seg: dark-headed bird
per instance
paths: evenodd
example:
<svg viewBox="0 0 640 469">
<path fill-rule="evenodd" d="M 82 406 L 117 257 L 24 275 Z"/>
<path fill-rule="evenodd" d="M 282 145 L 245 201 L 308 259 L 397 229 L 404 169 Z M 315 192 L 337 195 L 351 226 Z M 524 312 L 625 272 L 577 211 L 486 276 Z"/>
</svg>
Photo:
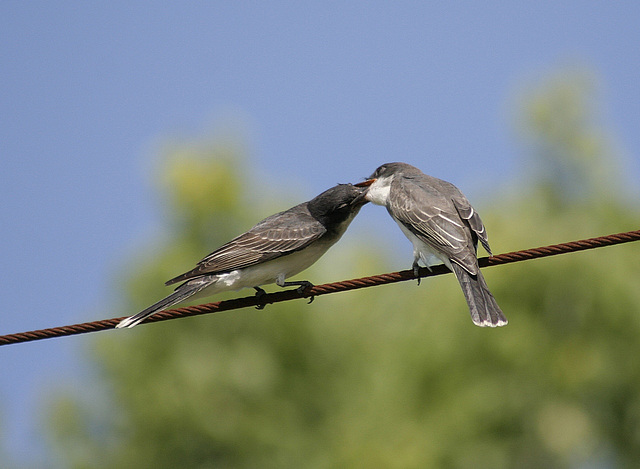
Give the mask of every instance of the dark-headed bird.
<svg viewBox="0 0 640 469">
<path fill-rule="evenodd" d="M 339 240 L 361 208 L 367 201 L 364 197 L 367 188 L 346 184 L 339 184 L 308 201 L 264 219 L 248 231 L 231 240 L 201 260 L 195 268 L 166 282 L 167 285 L 183 282 L 172 294 L 136 314 L 121 321 L 116 327 L 121 328 L 134 326 L 155 313 L 189 299 L 213 295 L 220 292 L 251 287 L 260 295 L 265 294 L 260 285 L 275 283 L 280 287 L 297 286 L 301 292 L 313 285 L 307 281 L 284 281 L 289 277 L 298 274 L 313 264 L 334 244 Z"/>
</svg>

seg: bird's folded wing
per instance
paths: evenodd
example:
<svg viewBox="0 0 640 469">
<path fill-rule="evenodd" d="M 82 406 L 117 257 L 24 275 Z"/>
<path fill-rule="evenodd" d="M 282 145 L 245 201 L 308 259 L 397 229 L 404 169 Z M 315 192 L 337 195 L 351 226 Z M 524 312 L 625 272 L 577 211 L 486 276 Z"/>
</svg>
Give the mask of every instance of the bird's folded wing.
<svg viewBox="0 0 640 469">
<path fill-rule="evenodd" d="M 468 222 L 461 217 L 451 199 L 441 193 L 429 188 L 424 188 L 410 179 L 402 178 L 397 178 L 392 182 L 388 203 L 388 208 L 392 215 L 421 240 L 437 252 L 444 254 L 452 261 L 456 262 L 472 274 L 476 274 L 478 268 Z"/>
<path fill-rule="evenodd" d="M 488 253 L 492 256 L 492 253 L 489 245 L 487 232 L 483 223 L 479 215 L 466 199 L 467 198 L 454 198 L 453 201 L 456 208 L 461 218 L 465 220 L 471 229 L 476 235 L 478 239 Z"/>
<path fill-rule="evenodd" d="M 303 249 L 313 242 L 319 239 L 326 231 L 323 225 L 310 216 L 301 218 L 298 213 L 296 219 L 279 219 L 280 223 L 270 221 L 271 217 L 263 221 L 247 232 L 235 238 L 201 260 L 194 269 L 166 282 L 169 285 L 202 275 L 232 271 L 265 262 Z"/>
</svg>

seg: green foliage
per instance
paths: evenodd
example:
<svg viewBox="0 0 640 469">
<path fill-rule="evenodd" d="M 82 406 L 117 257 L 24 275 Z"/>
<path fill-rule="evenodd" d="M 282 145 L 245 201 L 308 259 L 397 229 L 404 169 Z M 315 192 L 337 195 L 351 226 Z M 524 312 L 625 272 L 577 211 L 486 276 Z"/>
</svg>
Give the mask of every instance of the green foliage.
<svg viewBox="0 0 640 469">
<path fill-rule="evenodd" d="M 485 270 L 487 280 L 511 324 L 496 331 L 474 327 L 453 275 L 426 280 L 419 288 L 412 282 L 322 297 L 307 306 L 302 300 L 267 307 L 264 311 L 247 310 L 153 324 L 95 338 L 95 360 L 103 380 L 103 395 L 87 403 L 73 393 L 60 399 L 52 411 L 52 426 L 60 456 L 68 467 L 210 467 L 499 468 L 576 467 L 588 462 L 632 467 L 640 457 L 640 310 L 638 246 L 629 245 Z M 527 99 L 523 121 L 527 122 L 540 175 L 481 210 L 496 252 L 576 239 L 633 228 L 638 214 L 592 172 L 616 164 L 605 141 L 588 124 L 587 89 L 554 79 Z M 242 182 L 247 172 L 240 154 L 215 147 L 179 150 L 168 157 L 161 180 L 168 207 L 169 236 L 131 264 L 129 297 L 130 313 L 167 293 L 161 283 L 267 214 L 251 208 L 259 202 Z M 322 260 L 300 276 L 316 283 L 387 271 L 384 258 L 371 259 L 371 253 L 384 248 L 384 241 L 373 237 L 356 245 L 349 235 Z M 542 174 L 549 163 L 567 167 L 566 173 Z M 598 150 L 581 156 L 582 136 Z M 581 190 L 567 189 L 567 177 Z"/>
</svg>

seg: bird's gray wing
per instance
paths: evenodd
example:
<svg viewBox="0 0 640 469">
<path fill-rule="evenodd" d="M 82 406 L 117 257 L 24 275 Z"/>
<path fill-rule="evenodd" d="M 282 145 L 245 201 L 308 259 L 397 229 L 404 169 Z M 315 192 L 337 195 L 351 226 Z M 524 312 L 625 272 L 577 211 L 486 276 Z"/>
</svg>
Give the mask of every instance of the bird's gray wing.
<svg viewBox="0 0 640 469">
<path fill-rule="evenodd" d="M 278 213 L 264 220 L 248 231 L 240 235 L 222 246 L 201 260 L 195 268 L 166 282 L 169 285 L 202 275 L 232 271 L 265 262 L 303 249 L 321 237 L 327 232 L 324 226 L 309 214 L 306 205 L 302 204 L 284 212 Z"/>
<path fill-rule="evenodd" d="M 470 273 L 475 275 L 478 271 L 478 266 L 469 220 L 475 220 L 472 212 L 463 212 L 470 217 L 468 221 L 462 217 L 452 200 L 451 195 L 443 192 L 422 181 L 417 181 L 410 178 L 394 178 L 392 183 L 387 205 L 390 214 L 421 240 L 435 251 L 443 254 L 452 261 L 460 265 Z"/>
<path fill-rule="evenodd" d="M 479 215 L 464 196 L 460 197 L 454 197 L 452 200 L 460 216 L 468 225 L 489 255 L 493 255 L 489 245 L 487 232 L 483 223 Z"/>
</svg>

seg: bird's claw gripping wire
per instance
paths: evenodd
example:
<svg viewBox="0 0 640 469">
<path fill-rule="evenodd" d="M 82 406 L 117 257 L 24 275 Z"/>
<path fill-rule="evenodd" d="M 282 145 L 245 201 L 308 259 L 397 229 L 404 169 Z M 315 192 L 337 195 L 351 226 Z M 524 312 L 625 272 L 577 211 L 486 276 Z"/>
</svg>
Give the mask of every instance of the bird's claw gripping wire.
<svg viewBox="0 0 640 469">
<path fill-rule="evenodd" d="M 296 281 L 284 282 L 280 285 L 281 287 L 298 286 L 295 290 L 298 294 L 303 295 L 309 289 L 314 287 L 314 284 L 309 281 L 304 280 L 302 281 Z M 311 296 L 307 304 L 311 304 L 314 300 L 316 296 Z"/>
<path fill-rule="evenodd" d="M 412 264 L 412 270 L 414 275 L 417 279 L 417 283 L 418 287 L 421 284 L 420 267 L 417 260 Z M 426 267 L 429 272 L 433 272 L 430 266 L 427 265 Z"/>
<path fill-rule="evenodd" d="M 294 290 L 300 295 L 304 295 L 306 291 L 315 285 L 309 281 L 292 281 L 290 282 L 283 282 L 279 286 L 283 287 L 296 286 L 298 287 Z M 259 301 L 267 294 L 265 290 L 260 287 L 255 286 L 254 288 L 256 292 L 255 296 Z M 260 310 L 264 309 L 267 303 L 261 303 L 255 306 L 256 309 Z M 311 296 L 307 304 L 311 304 L 314 300 L 316 296 Z"/>
<path fill-rule="evenodd" d="M 421 278 L 419 275 L 419 266 L 417 260 L 412 264 L 412 268 L 414 276 L 417 278 L 417 285 L 419 286 L 421 283 Z"/>
<path fill-rule="evenodd" d="M 259 301 L 266 295 L 266 291 L 260 287 L 256 286 L 254 287 L 253 287 L 256 291 L 255 295 L 256 297 Z M 261 303 L 255 306 L 256 310 L 261 310 L 265 308 L 266 304 L 267 303 Z"/>
</svg>

